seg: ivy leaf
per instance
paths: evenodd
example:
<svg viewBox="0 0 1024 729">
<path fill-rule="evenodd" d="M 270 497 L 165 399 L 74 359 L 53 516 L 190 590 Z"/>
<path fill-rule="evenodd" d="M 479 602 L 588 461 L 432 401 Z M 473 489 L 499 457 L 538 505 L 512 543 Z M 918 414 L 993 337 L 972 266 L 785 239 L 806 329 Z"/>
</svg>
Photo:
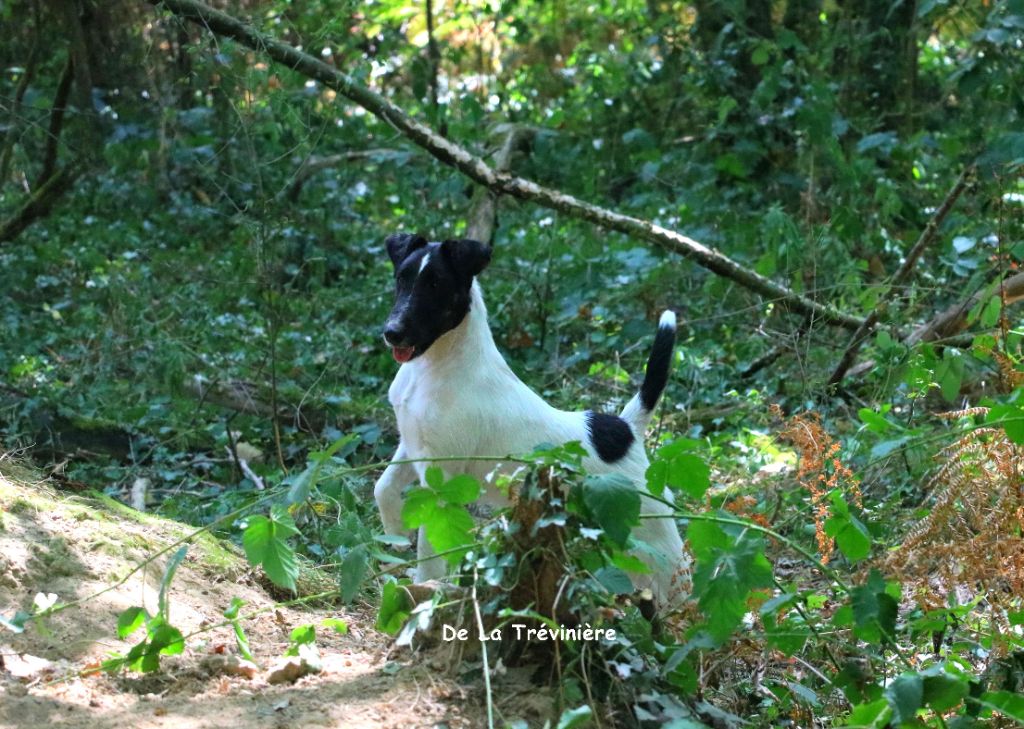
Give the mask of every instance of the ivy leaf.
<svg viewBox="0 0 1024 729">
<path fill-rule="evenodd" d="M 617 472 L 587 477 L 584 482 L 583 493 L 583 501 L 599 525 L 613 542 L 623 548 L 626 544 L 632 527 L 638 524 L 641 506 L 640 495 L 629 479 Z"/>
<path fill-rule="evenodd" d="M 298 575 L 298 567 L 294 550 L 287 544 L 286 540 L 298 533 L 291 516 L 282 509 L 274 508 L 269 518 L 261 515 L 251 517 L 248 526 L 243 534 L 243 547 L 250 564 L 261 565 L 267 575 L 275 585 L 295 591 L 295 581 Z"/>
</svg>

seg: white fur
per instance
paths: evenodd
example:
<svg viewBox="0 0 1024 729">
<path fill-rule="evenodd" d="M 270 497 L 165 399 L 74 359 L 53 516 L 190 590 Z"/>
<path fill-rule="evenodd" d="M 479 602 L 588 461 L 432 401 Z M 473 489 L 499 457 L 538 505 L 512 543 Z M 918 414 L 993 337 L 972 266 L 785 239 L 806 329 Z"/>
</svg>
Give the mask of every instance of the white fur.
<svg viewBox="0 0 1024 729">
<path fill-rule="evenodd" d="M 621 413 L 637 437 L 626 454 L 612 465 L 600 460 L 591 444 L 583 412 L 561 411 L 549 405 L 514 374 L 496 347 L 487 322 L 486 310 L 479 285 L 473 282 L 470 311 L 459 326 L 441 336 L 425 353 L 401 366 L 388 392 L 395 413 L 401 438 L 394 461 L 439 457 L 523 454 L 542 443 L 581 442 L 591 455 L 583 461 L 588 473 L 618 472 L 628 476 L 643 493 L 648 460 L 643 446 L 644 428 L 650 416 L 635 396 Z M 676 605 L 683 594 L 690 564 L 673 518 L 643 519 L 633 533 L 654 551 L 637 554 L 652 569 L 649 574 L 631 576 L 637 588 L 651 588 L 659 605 Z M 423 480 L 428 463 L 391 463 L 375 485 L 375 495 L 387 534 L 406 533 L 401 517 L 403 488 L 415 479 Z M 488 482 L 500 461 L 459 461 L 440 464 L 448 477 L 461 472 L 475 476 L 483 486 L 482 502 L 493 506 L 506 506 L 509 500 Z M 441 558 L 428 559 L 433 553 L 422 529 L 417 542 L 419 562 L 415 577 L 418 582 L 443 577 L 446 568 Z M 650 499 L 642 499 L 642 514 L 669 514 L 670 507 Z M 668 311 L 660 323 L 666 326 Z M 512 463 L 500 467 L 511 471 Z"/>
</svg>

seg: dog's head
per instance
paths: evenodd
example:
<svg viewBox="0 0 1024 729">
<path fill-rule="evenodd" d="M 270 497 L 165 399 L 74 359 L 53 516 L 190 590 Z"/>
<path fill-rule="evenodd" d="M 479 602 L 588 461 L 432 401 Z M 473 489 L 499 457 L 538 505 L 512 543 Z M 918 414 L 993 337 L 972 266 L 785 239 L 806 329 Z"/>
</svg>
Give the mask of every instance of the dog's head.
<svg viewBox="0 0 1024 729">
<path fill-rule="evenodd" d="M 474 277 L 488 265 L 491 255 L 491 247 L 476 241 L 466 239 L 429 242 L 420 235 L 394 234 L 387 238 L 386 247 L 395 269 L 396 301 L 384 327 L 384 339 L 391 348 L 395 360 L 402 363 L 421 355 L 442 335 L 458 326 L 470 309 L 470 292 Z"/>
</svg>

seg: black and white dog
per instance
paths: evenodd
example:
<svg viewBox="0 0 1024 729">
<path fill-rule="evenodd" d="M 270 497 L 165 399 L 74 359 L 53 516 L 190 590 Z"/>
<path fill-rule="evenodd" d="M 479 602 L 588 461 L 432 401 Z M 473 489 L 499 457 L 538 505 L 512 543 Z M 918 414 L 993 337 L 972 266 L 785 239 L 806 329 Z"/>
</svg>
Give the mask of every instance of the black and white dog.
<svg viewBox="0 0 1024 729">
<path fill-rule="evenodd" d="M 395 269 L 396 301 L 384 328 L 384 338 L 401 366 L 388 392 L 396 417 L 401 440 L 393 461 L 435 458 L 527 453 L 541 443 L 560 444 L 578 440 L 590 454 L 583 462 L 588 473 L 619 472 L 644 491 L 648 462 L 643 443 L 645 428 L 667 382 L 675 337 L 676 317 L 668 310 L 661 317 L 642 387 L 619 415 L 562 411 L 551 406 L 514 375 L 494 343 L 477 277 L 490 261 L 492 248 L 471 239 L 430 242 L 418 235 L 398 234 L 388 237 L 386 247 Z M 644 518 L 633 533 L 651 549 L 636 553 L 652 571 L 632 576 L 636 588 L 650 588 L 659 607 L 672 606 L 685 597 L 690 563 L 668 505 L 645 498 L 641 513 L 661 515 L 665 518 Z M 387 534 L 406 533 L 401 517 L 404 487 L 423 476 L 429 463 L 391 463 L 376 483 L 375 496 Z M 508 498 L 488 482 L 500 463 L 483 461 L 442 462 L 446 477 L 465 472 L 477 478 L 483 487 L 482 503 L 505 507 Z M 441 578 L 446 572 L 444 561 L 436 557 L 421 528 L 418 540 L 417 582 Z"/>
</svg>

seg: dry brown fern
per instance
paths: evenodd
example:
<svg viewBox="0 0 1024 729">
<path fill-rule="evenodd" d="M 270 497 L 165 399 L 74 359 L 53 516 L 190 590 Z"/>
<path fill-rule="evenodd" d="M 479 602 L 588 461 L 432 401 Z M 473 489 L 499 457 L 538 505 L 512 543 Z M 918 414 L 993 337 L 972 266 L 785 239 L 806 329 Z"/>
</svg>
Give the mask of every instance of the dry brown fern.
<svg viewBox="0 0 1024 729">
<path fill-rule="evenodd" d="M 835 489 L 844 489 L 858 506 L 863 503 L 858 483 L 853 473 L 840 459 L 841 445 L 832 438 L 821 424 L 820 416 L 813 412 L 806 412 L 788 418 L 779 434 L 780 439 L 795 445 L 799 455 L 797 479 L 809 492 L 814 515 L 817 545 L 822 562 L 827 564 L 834 550 L 834 539 L 825 532 L 824 524 L 830 515 L 828 495 Z M 782 412 L 778 405 L 771 405 L 771 412 L 778 417 L 782 417 Z"/>
<path fill-rule="evenodd" d="M 978 427 L 970 429 L 936 456 L 943 462 L 928 483 L 930 512 L 910 529 L 901 546 L 884 559 L 886 569 L 912 590 L 924 606 L 936 608 L 945 604 L 947 595 L 955 591 L 971 596 L 985 593 L 997 620 L 1005 610 L 1017 605 L 1024 596 L 1024 493 L 1024 449 L 1012 443 L 1002 428 Z M 971 408 L 940 415 L 945 419 L 956 419 L 988 414 L 987 408 Z"/>
</svg>

